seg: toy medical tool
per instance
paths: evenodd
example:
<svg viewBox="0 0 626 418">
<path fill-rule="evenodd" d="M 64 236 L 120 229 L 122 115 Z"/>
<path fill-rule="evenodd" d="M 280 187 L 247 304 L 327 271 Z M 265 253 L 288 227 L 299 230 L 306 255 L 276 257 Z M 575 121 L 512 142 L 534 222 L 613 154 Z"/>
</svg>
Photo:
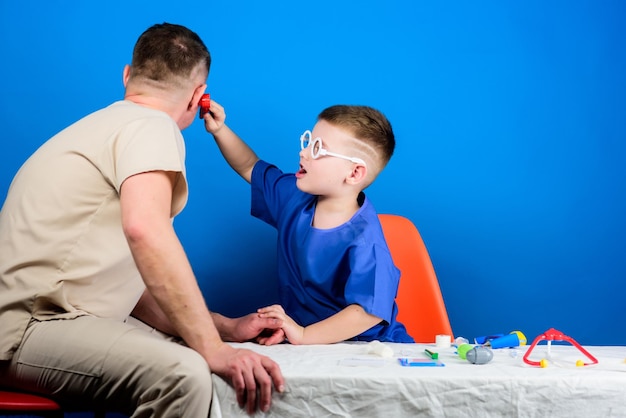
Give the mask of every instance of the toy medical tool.
<svg viewBox="0 0 626 418">
<path fill-rule="evenodd" d="M 476 346 L 466 352 L 465 356 L 468 361 L 473 364 L 485 364 L 491 361 L 493 357 L 493 351 L 489 348 L 485 346 Z"/>
<path fill-rule="evenodd" d="M 427 359 L 417 358 L 406 357 L 402 357 L 397 359 L 401 366 L 408 367 L 444 367 L 445 364 L 438 360 Z"/>
<path fill-rule="evenodd" d="M 477 337 L 475 338 L 475 342 L 478 344 L 490 346 L 492 349 L 517 347 L 526 345 L 527 340 L 524 334 L 520 331 L 513 331 L 507 335 L 503 334 L 499 334 L 487 336 Z"/>
<path fill-rule="evenodd" d="M 457 353 L 461 359 L 466 359 L 466 355 L 473 347 L 472 345 L 467 343 L 463 343 L 457 347 Z"/>
<path fill-rule="evenodd" d="M 535 361 L 528 359 L 531 353 L 537 344 L 541 341 L 547 341 L 549 351 L 552 340 L 553 341 L 562 341 L 569 342 L 585 355 L 591 362 L 584 362 L 580 360 L 576 362 L 576 366 L 586 366 L 598 363 L 598 360 L 586 350 L 577 342 L 572 338 L 553 328 L 551 328 L 544 333 L 537 336 L 523 357 L 524 362 L 532 366 L 546 367 L 548 362 L 544 359 L 539 361 Z"/>
<path fill-rule="evenodd" d="M 473 364 L 485 364 L 491 361 L 493 357 L 493 351 L 489 347 L 480 345 L 474 346 L 465 342 L 457 347 L 457 353 L 461 359 L 465 359 Z"/>
<path fill-rule="evenodd" d="M 436 335 L 436 347 L 439 348 L 447 348 L 451 346 L 451 342 L 452 338 L 450 335 L 442 334 L 438 335 Z"/>
<path fill-rule="evenodd" d="M 210 94 L 206 93 L 208 94 L 203 94 L 199 101 L 199 118 L 202 119 L 207 112 L 210 112 Z"/>
<path fill-rule="evenodd" d="M 434 360 L 437 360 L 439 355 L 439 353 L 432 351 L 428 349 L 425 349 L 425 354 L 429 357 Z"/>
</svg>

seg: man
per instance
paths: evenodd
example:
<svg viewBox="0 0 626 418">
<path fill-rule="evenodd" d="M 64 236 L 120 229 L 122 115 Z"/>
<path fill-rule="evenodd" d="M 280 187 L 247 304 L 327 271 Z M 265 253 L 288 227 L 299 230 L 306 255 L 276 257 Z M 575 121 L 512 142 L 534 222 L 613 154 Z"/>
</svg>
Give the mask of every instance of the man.
<svg viewBox="0 0 626 418">
<path fill-rule="evenodd" d="M 280 335 L 280 321 L 261 318 L 255 314 L 233 319 L 209 312 L 171 220 L 184 208 L 187 197 L 182 130 L 193 123 L 209 72 L 210 54 L 199 36 L 185 27 L 165 23 L 152 26 L 140 36 L 134 48 L 132 64 L 124 69 L 125 98 L 80 120 L 50 139 L 26 161 L 13 180 L 0 215 L 0 384 L 49 394 L 63 403 L 85 398 L 133 416 L 168 417 L 207 417 L 211 400 L 211 371 L 232 382 L 239 403 L 251 413 L 259 408 L 265 412 L 270 406 L 273 387 L 282 392 L 285 381 L 276 362 L 248 350 L 237 350 L 222 341 L 243 341 L 255 338 L 267 328 Z"/>
</svg>

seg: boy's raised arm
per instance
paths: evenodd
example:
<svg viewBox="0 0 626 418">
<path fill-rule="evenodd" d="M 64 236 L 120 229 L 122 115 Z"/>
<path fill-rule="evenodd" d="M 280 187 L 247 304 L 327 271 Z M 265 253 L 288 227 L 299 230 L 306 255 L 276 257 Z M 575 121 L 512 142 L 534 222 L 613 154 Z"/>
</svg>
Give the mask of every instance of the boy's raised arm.
<svg viewBox="0 0 626 418">
<path fill-rule="evenodd" d="M 252 171 L 254 166 L 259 159 L 252 149 L 237 135 L 225 124 L 226 115 L 223 107 L 216 102 L 211 100 L 210 112 L 207 112 L 204 117 L 205 125 L 206 130 L 213 135 L 216 142 L 222 154 L 230 166 L 243 178 L 250 184 Z"/>
</svg>

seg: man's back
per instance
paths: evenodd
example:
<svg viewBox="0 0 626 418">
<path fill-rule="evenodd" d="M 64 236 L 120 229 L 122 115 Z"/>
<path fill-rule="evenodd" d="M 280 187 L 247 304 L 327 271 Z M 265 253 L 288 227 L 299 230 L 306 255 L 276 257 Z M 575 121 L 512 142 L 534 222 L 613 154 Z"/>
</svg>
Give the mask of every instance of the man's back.
<svg viewBox="0 0 626 418">
<path fill-rule="evenodd" d="M 149 168 L 144 166 L 146 159 L 136 158 L 152 151 L 171 156 L 170 167 L 181 172 L 184 158 L 184 150 L 181 133 L 168 115 L 127 102 L 118 102 L 75 123 L 49 140 L 25 162 L 12 183 L 0 217 L 0 358 L 9 358 L 12 347 L 18 343 L 31 315 L 36 319 L 71 318 L 86 314 L 121 320 L 129 314 L 145 288 L 135 265 L 122 229 L 118 189 L 125 178 Z M 178 212 L 184 206 L 186 195 L 185 182 L 179 182 L 182 186 L 175 205 Z M 169 135 L 151 134 L 155 131 L 169 131 Z"/>
</svg>

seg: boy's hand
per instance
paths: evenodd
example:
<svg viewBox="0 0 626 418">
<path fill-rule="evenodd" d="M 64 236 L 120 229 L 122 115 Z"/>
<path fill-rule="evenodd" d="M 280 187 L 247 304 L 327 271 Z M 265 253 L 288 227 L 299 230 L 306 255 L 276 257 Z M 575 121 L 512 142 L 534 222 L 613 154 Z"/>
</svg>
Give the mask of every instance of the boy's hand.
<svg viewBox="0 0 626 418">
<path fill-rule="evenodd" d="M 299 325 L 290 317 L 285 312 L 281 305 L 273 305 L 267 307 L 258 309 L 258 312 L 261 318 L 274 318 L 282 321 L 282 328 L 284 331 L 286 336 L 290 343 L 296 345 L 304 343 L 304 334 L 305 328 Z M 262 342 L 259 339 L 259 343 L 267 345 L 271 345 L 271 338 L 267 341 Z"/>
<path fill-rule="evenodd" d="M 224 108 L 215 101 L 211 99 L 210 109 L 211 110 L 204 115 L 205 128 L 209 133 L 214 134 L 223 126 L 224 126 L 226 117 Z"/>
</svg>

